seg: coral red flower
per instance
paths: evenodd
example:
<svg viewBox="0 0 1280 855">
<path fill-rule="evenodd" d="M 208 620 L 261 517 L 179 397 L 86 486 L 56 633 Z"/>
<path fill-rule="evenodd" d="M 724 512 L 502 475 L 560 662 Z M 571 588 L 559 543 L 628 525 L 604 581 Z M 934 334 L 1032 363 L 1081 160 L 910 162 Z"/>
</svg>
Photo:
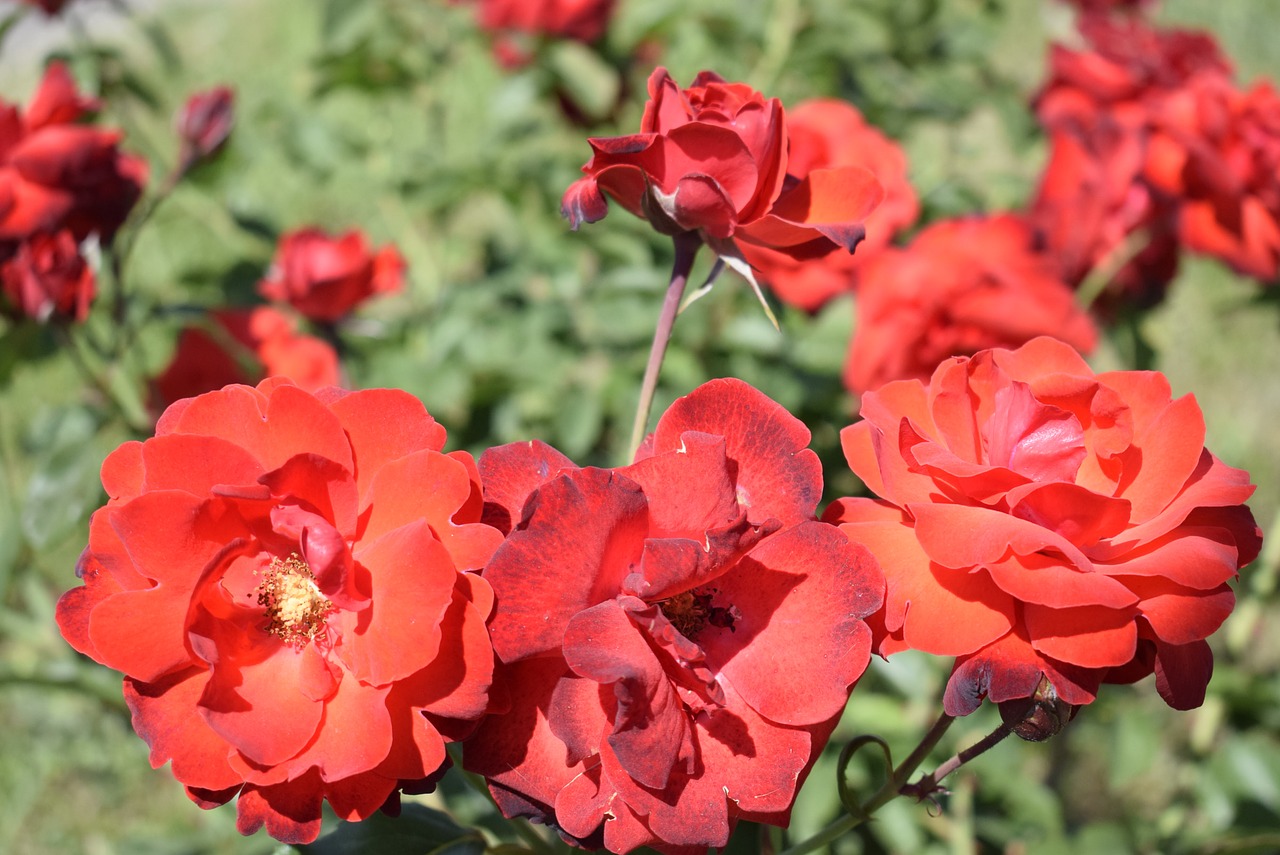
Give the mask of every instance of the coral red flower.
<svg viewBox="0 0 1280 855">
<path fill-rule="evenodd" d="M 788 173 L 796 178 L 806 178 L 813 170 L 856 165 L 868 169 L 884 188 L 884 200 L 865 217 L 866 236 L 855 255 L 836 253 L 804 261 L 784 252 L 748 244 L 741 246 L 744 255 L 759 275 L 783 301 L 808 311 L 815 311 L 834 296 L 851 291 L 856 283 L 855 270 L 873 253 L 885 247 L 900 230 L 914 223 L 919 213 L 919 202 L 907 176 L 907 160 L 900 146 L 865 121 L 854 105 L 837 99 L 815 99 L 801 103 L 787 113 L 790 142 Z"/>
<path fill-rule="evenodd" d="M 857 305 L 857 325 L 844 372 L 845 385 L 858 394 L 896 379 L 927 378 L 939 363 L 951 356 L 972 354 L 987 347 L 1019 345 L 1039 335 L 1054 335 L 1086 353 L 1095 346 L 1097 334 L 1091 319 L 1076 305 L 1071 289 L 1057 277 L 1052 260 L 1033 248 L 1033 235 L 1025 222 L 1011 214 L 988 217 L 940 221 L 925 229 L 904 249 L 889 249 L 869 259 L 861 271 Z"/>
<path fill-rule="evenodd" d="M 647 219 L 665 235 L 695 230 L 714 243 L 729 239 L 774 248 L 798 258 L 816 257 L 842 247 L 851 252 L 865 235 L 862 220 L 878 205 L 883 192 L 871 172 L 856 166 L 812 169 L 803 179 L 788 175 L 788 131 L 783 109 L 778 99 L 767 99 L 743 83 L 728 83 L 710 71 L 700 73 L 689 88 L 681 89 L 661 67 L 648 78 L 649 95 L 638 135 L 589 139 L 594 155 L 582 170 L 587 174 L 564 193 L 562 212 L 574 227 L 602 219 L 608 211 L 604 191 L 633 214 Z"/>
<path fill-rule="evenodd" d="M 395 390 L 307 392 L 276 379 L 182 400 L 166 411 L 149 441 L 125 443 L 105 460 L 101 476 L 110 501 L 91 519 L 89 543 L 76 571 L 86 583 L 62 596 L 56 613 L 62 634 L 74 648 L 125 674 L 124 689 L 136 731 L 150 746 L 153 766 L 172 761 L 172 772 L 195 802 L 206 809 L 238 796 L 238 828 L 246 835 L 265 825 L 270 835 L 289 843 L 309 842 L 319 833 L 322 799 L 347 820 L 398 807 L 398 787 L 421 787 L 446 764 L 444 742 L 465 734 L 487 706 L 494 658 L 484 624 L 493 602 L 490 587 L 475 573 L 503 537 L 482 523 L 478 475 L 469 454 L 440 452 L 446 435 L 415 398 Z"/>
<path fill-rule="evenodd" d="M 1066 344 L 1041 337 L 1016 350 L 996 349 L 942 363 L 927 384 L 914 380 L 889 384 L 863 397 L 862 420 L 841 433 L 846 460 L 879 499 L 842 499 L 829 508 L 825 518 L 871 549 L 883 566 L 889 590 L 876 630 L 878 650 L 883 656 L 909 648 L 957 658 L 943 701 L 949 715 L 967 715 L 986 697 L 996 703 L 1032 697 L 1044 676 L 1058 699 L 1070 705 L 1089 704 L 1102 683 L 1128 683 L 1155 672 L 1158 692 L 1173 707 L 1184 710 L 1201 704 L 1213 665 L 1206 641 L 1231 611 L 1235 596 L 1227 584 L 1258 552 L 1262 538 L 1244 501 L 1254 492 L 1247 473 L 1225 465 L 1204 447 L 1205 421 L 1193 397 L 1172 398 L 1167 380 L 1157 372 L 1121 371 L 1097 374 Z"/>
<path fill-rule="evenodd" d="M 18 244 L 12 256 L 0 264 L 0 284 L 11 312 L 43 322 L 55 317 L 81 322 L 86 318 L 95 293 L 95 280 L 93 272 L 80 254 L 76 239 L 66 230 L 51 234 L 36 234 Z"/>
<path fill-rule="evenodd" d="M 198 162 L 209 157 L 223 145 L 229 136 L 234 122 L 234 92 L 227 86 L 218 86 L 206 91 L 194 93 L 187 100 L 175 118 L 176 129 L 180 142 L 177 173 L 182 175 Z"/>
<path fill-rule="evenodd" d="M 489 716 L 465 747 L 464 764 L 485 775 L 502 811 L 554 824 L 569 842 L 624 853 L 644 844 L 668 852 L 723 846 L 738 818 L 785 825 L 796 791 L 846 703 L 850 688 L 867 665 L 869 633 L 862 619 L 881 602 L 882 580 L 870 554 L 812 516 L 821 492 L 821 471 L 804 426 L 774 402 L 740 380 L 710 381 L 669 408 L 633 465 L 615 470 L 582 469 L 540 442 L 490 449 L 481 458 L 488 519 L 513 528 L 483 572 L 499 599 L 491 630 L 513 704 L 508 713 Z"/>
<path fill-rule="evenodd" d="M 294 320 L 273 308 L 263 306 L 245 310 L 226 310 L 210 313 L 211 325 L 187 327 L 180 334 L 174 355 L 169 365 L 153 384 L 160 409 L 180 399 L 216 390 L 234 383 L 253 384 L 269 376 L 285 377 L 305 390 L 313 392 L 340 383 L 339 358 L 332 346 L 319 338 L 298 333 Z"/>
<path fill-rule="evenodd" d="M 405 264 L 395 247 L 389 244 L 374 252 L 361 232 L 352 230 L 334 239 L 317 228 L 307 227 L 288 233 L 281 238 L 273 265 L 257 289 L 267 299 L 288 303 L 305 316 L 315 321 L 330 322 L 339 320 L 372 296 L 394 292 L 402 289 Z"/>
<path fill-rule="evenodd" d="M 147 175 L 146 162 L 118 151 L 121 133 L 75 124 L 85 113 L 96 108 L 96 102 L 79 94 L 69 73 L 61 63 L 52 63 L 24 113 L 0 100 L 0 240 L 20 240 L 36 233 L 69 229 L 78 241 L 93 233 L 110 240 L 139 197 Z"/>
</svg>

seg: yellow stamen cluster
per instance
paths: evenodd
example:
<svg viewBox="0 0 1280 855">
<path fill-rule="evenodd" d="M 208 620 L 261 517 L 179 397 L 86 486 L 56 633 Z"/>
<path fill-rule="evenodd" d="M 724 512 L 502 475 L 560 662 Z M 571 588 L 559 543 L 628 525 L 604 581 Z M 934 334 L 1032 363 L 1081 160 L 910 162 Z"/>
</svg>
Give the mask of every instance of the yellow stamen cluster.
<svg viewBox="0 0 1280 855">
<path fill-rule="evenodd" d="M 659 605 L 662 612 L 679 632 L 687 638 L 692 639 L 706 624 L 710 609 L 711 596 L 705 594 L 699 595 L 688 590 L 660 602 Z"/>
<path fill-rule="evenodd" d="M 257 589 L 257 603 L 266 609 L 267 624 L 265 630 L 296 649 L 326 632 L 325 619 L 335 608 L 316 586 L 313 575 L 307 564 L 295 554 L 285 560 L 275 557 L 263 574 L 263 578 Z"/>
</svg>

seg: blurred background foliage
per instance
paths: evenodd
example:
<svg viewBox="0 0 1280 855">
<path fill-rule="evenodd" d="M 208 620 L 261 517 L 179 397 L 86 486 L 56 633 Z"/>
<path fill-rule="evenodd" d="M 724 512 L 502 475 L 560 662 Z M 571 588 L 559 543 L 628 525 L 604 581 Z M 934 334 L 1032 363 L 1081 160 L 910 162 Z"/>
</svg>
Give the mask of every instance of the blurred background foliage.
<svg viewBox="0 0 1280 855">
<path fill-rule="evenodd" d="M 236 127 L 223 155 L 184 181 L 139 232 L 127 260 L 123 323 L 104 310 L 89 316 L 89 335 L 129 337 L 121 359 L 103 363 L 50 328 L 0 320 L 0 828 L 0 850 L 13 853 L 259 853 L 283 848 L 264 835 L 239 837 L 232 807 L 200 812 L 166 773 L 149 769 L 146 746 L 132 734 L 116 675 L 75 655 L 58 636 L 52 612 L 87 538 L 87 516 L 104 501 L 97 470 L 111 448 L 149 429 L 147 381 L 169 362 L 178 330 L 211 308 L 250 304 L 280 233 L 305 224 L 366 230 L 375 244 L 394 242 L 409 263 L 406 291 L 371 303 L 340 328 L 344 379 L 350 387 L 398 386 L 420 397 L 450 432 L 450 447 L 472 450 L 536 436 L 585 464 L 619 463 L 671 258 L 670 242 L 616 208 L 607 221 L 571 234 L 558 214 L 560 196 L 589 154 L 585 136 L 628 133 L 638 125 L 647 74 L 661 63 L 683 84 L 705 67 L 791 102 L 820 95 L 844 96 L 905 147 L 927 221 L 1024 205 L 1044 164 L 1045 144 L 1027 103 L 1044 76 L 1048 42 L 1073 40 L 1071 9 L 1047 0 L 624 0 L 598 50 L 567 42 L 540 46 L 538 63 L 504 69 L 468 7 L 423 0 L 178 0 L 129 3 L 82 0 L 56 20 L 0 4 L 0 97 L 25 104 L 49 57 L 66 58 L 83 88 L 103 97 L 102 124 L 124 129 L 124 147 L 150 160 L 154 185 L 176 158 L 171 116 L 190 92 L 223 83 L 236 90 Z M 1276 539 L 1239 581 L 1240 606 L 1214 640 L 1218 668 L 1202 709 L 1170 712 L 1148 684 L 1109 688 L 1061 735 L 1043 746 L 1007 741 L 957 774 L 939 807 L 893 801 L 870 826 L 832 845 L 843 853 L 1280 852 L 1280 642 Z M 1187 261 L 1166 302 L 1132 324 L 1108 331 L 1093 365 L 1162 369 L 1178 394 L 1194 391 L 1209 420 L 1209 448 L 1260 485 L 1251 506 L 1265 530 L 1280 510 L 1280 316 L 1275 298 L 1212 261 Z M 838 433 L 856 411 L 839 378 L 855 313 L 845 297 L 813 317 L 774 303 L 782 331 L 774 331 L 742 281 L 728 274 L 679 321 L 654 410 L 712 376 L 741 376 L 809 424 L 834 497 L 859 489 L 839 456 Z M 841 738 L 877 732 L 903 757 L 936 716 L 944 664 L 906 653 L 890 664 L 875 661 L 799 800 L 789 840 L 817 831 L 839 812 L 833 770 Z M 1280 75 L 1267 1 L 1167 0 L 1154 11 L 1158 22 L 1211 29 L 1237 67 L 1239 82 Z M 358 837 L 322 839 L 310 851 L 395 851 L 395 823 L 377 822 Z M 442 787 L 457 821 L 501 828 L 453 776 Z M 952 728 L 938 758 L 974 741 L 998 723 L 987 707 Z M 871 793 L 882 773 L 869 751 L 850 769 L 854 786 Z M 757 828 L 743 826 L 732 847 L 758 851 Z M 474 836 L 456 846 L 480 851 Z M 440 794 L 417 799 L 440 808 Z"/>
</svg>

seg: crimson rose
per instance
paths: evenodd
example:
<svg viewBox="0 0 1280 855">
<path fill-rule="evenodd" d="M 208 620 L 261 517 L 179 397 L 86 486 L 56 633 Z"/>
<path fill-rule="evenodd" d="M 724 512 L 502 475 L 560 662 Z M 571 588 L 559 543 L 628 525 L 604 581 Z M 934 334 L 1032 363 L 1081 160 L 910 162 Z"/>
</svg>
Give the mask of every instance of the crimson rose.
<svg viewBox="0 0 1280 855">
<path fill-rule="evenodd" d="M 19 243 L 11 258 L 0 263 L 0 288 L 12 313 L 44 322 L 54 317 L 82 322 L 86 318 L 96 290 L 93 272 L 80 254 L 77 243 L 70 232 L 64 230 L 54 233 L 39 233 Z"/>
<path fill-rule="evenodd" d="M 1056 698 L 1072 706 L 1092 702 L 1101 683 L 1128 683 L 1155 672 L 1157 690 L 1170 706 L 1183 710 L 1201 704 L 1213 665 L 1207 638 L 1233 608 L 1234 596 L 1227 583 L 1260 551 L 1260 533 L 1244 501 L 1254 492 L 1246 472 L 1226 466 L 1204 447 L 1205 422 L 1193 397 L 1172 398 L 1166 378 L 1155 372 L 1119 371 L 1096 374 L 1068 345 L 1041 337 L 1016 350 L 995 349 L 943 362 L 927 384 L 914 380 L 891 383 L 862 397 L 863 419 L 841 433 L 845 454 L 851 468 L 879 499 L 849 498 L 833 503 L 824 517 L 870 548 L 883 565 L 888 585 L 885 608 L 874 625 L 878 652 L 886 656 L 909 647 L 957 659 L 943 699 L 947 714 L 967 715 L 986 697 L 997 703 L 1035 697 L 1043 677 Z"/>
<path fill-rule="evenodd" d="M 386 245 L 374 253 L 362 232 L 352 230 L 335 239 L 316 228 L 307 227 L 288 233 L 281 238 L 273 265 L 257 289 L 267 299 L 289 303 L 303 315 L 315 321 L 330 322 L 339 320 L 372 296 L 398 291 L 402 288 L 405 263 L 393 245 Z"/>
<path fill-rule="evenodd" d="M 511 700 L 510 711 L 488 717 L 465 749 L 465 766 L 485 775 L 502 812 L 553 823 L 569 842 L 623 853 L 644 845 L 666 852 L 724 846 L 738 818 L 784 825 L 800 783 L 829 735 L 868 659 L 869 632 L 862 619 L 880 604 L 883 583 L 872 556 L 834 528 L 812 519 L 823 486 L 818 458 L 806 448 L 810 432 L 777 404 L 740 380 L 715 380 L 672 405 L 633 465 L 618 469 L 581 469 L 541 442 L 489 449 L 481 459 L 488 519 L 512 530 L 483 572 L 499 599 L 490 630 Z"/>
<path fill-rule="evenodd" d="M 668 234 L 697 231 L 713 242 L 729 239 L 774 248 L 797 258 L 814 258 L 842 246 L 851 253 L 864 235 L 862 221 L 879 203 L 883 192 L 872 174 L 859 166 L 814 169 L 802 178 L 788 174 L 788 130 L 780 100 L 766 98 L 743 83 L 728 83 L 712 72 L 701 72 L 690 87 L 682 90 L 661 67 L 648 78 L 649 95 L 638 135 L 589 139 L 594 155 L 582 170 L 587 174 L 564 193 L 562 212 L 574 228 L 603 218 L 607 212 L 606 192 L 631 213 L 649 220 L 658 231 Z"/>
<path fill-rule="evenodd" d="M 347 393 L 331 387 L 313 395 L 276 378 L 254 387 L 236 386 L 180 401 L 165 411 L 151 440 L 125 443 L 106 459 L 101 476 L 110 501 L 91 519 L 89 541 L 77 571 L 86 583 L 61 598 L 56 615 L 63 635 L 78 651 L 125 673 L 124 690 L 136 731 L 150 746 L 153 766 L 172 761 L 172 772 L 196 803 L 208 809 L 238 796 L 238 828 L 246 835 L 265 825 L 270 835 L 289 843 L 310 842 L 319 832 L 322 799 L 344 820 L 398 807 L 397 789 L 426 786 L 446 761 L 444 743 L 464 735 L 487 706 L 494 659 L 484 624 L 492 605 L 492 589 L 475 573 L 503 538 L 481 522 L 478 474 L 469 454 L 440 452 L 446 434 L 411 395 L 390 389 Z"/>
</svg>

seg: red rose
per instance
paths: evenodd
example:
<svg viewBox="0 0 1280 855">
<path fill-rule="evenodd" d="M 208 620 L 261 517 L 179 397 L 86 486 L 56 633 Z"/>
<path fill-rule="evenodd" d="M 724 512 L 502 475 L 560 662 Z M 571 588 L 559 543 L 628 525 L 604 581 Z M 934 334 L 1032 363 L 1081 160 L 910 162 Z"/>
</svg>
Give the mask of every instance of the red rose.
<svg viewBox="0 0 1280 855">
<path fill-rule="evenodd" d="M 63 635 L 74 648 L 125 674 L 125 694 L 137 732 L 150 746 L 153 766 L 172 761 L 172 772 L 195 802 L 206 809 L 238 796 L 238 828 L 247 835 L 262 826 L 285 843 L 309 842 L 318 835 L 323 798 L 344 819 L 363 819 L 381 807 L 396 808 L 398 787 L 418 786 L 446 764 L 444 743 L 465 734 L 486 707 L 494 657 L 483 625 L 493 603 L 490 587 L 470 569 L 479 569 L 502 537 L 482 523 L 478 475 L 469 454 L 440 454 L 446 435 L 414 397 L 390 389 L 348 393 L 330 387 L 314 396 L 278 378 L 182 400 L 165 411 L 151 440 L 125 443 L 106 459 L 101 474 L 110 502 L 91 519 L 89 541 L 77 571 L 86 583 L 62 596 L 56 614 Z"/>
<path fill-rule="evenodd" d="M 724 846 L 738 818 L 784 825 L 800 783 L 828 736 L 868 658 L 869 633 L 862 620 L 881 600 L 881 579 L 870 554 L 812 516 L 822 488 L 820 466 L 804 426 L 763 394 L 737 379 L 710 381 L 669 408 L 635 464 L 619 469 L 582 469 L 540 442 L 491 448 L 481 458 L 488 519 L 514 529 L 483 571 L 499 601 L 490 629 L 512 701 L 510 712 L 488 717 L 465 749 L 465 766 L 486 776 L 502 812 L 552 822 L 571 843 L 623 853 L 645 844 L 666 852 Z"/>
<path fill-rule="evenodd" d="M 176 129 L 180 142 L 179 164 L 176 173 L 183 174 L 199 161 L 209 157 L 223 145 L 230 134 L 234 120 L 234 92 L 226 86 L 219 86 L 209 90 L 195 93 L 189 97 L 175 118 Z"/>
<path fill-rule="evenodd" d="M 398 291 L 402 288 L 405 263 L 393 245 L 386 245 L 374 254 L 362 232 L 352 230 L 335 239 L 316 228 L 308 227 L 288 233 L 282 237 L 271 269 L 258 286 L 259 293 L 268 299 L 288 303 L 309 319 L 325 322 L 337 321 L 372 296 Z"/>
<path fill-rule="evenodd" d="M 181 399 L 211 391 L 236 383 L 253 384 L 269 376 L 285 377 L 305 390 L 313 392 L 340 383 L 339 360 L 333 347 L 321 339 L 297 333 L 295 321 L 273 308 L 264 306 L 248 310 L 224 310 L 211 313 L 212 326 L 191 326 L 181 331 L 171 363 L 153 383 L 161 408 Z"/>
<path fill-rule="evenodd" d="M 141 194 L 147 173 L 146 162 L 118 151 L 120 133 L 74 124 L 85 112 L 96 108 L 96 102 L 80 95 L 62 63 L 51 63 L 24 116 L 13 106 L 0 102 L 0 240 L 19 240 L 40 231 L 70 230 L 78 241 L 95 232 L 108 240 L 114 235 Z"/>
<path fill-rule="evenodd" d="M 1050 134 L 1050 159 L 1030 213 L 1047 252 L 1059 260 L 1061 276 L 1074 286 L 1095 271 L 1117 282 L 1117 290 L 1143 306 L 1159 301 L 1177 269 L 1177 199 L 1153 180 L 1163 154 L 1153 143 L 1153 125 L 1165 99 L 1200 75 L 1229 76 L 1231 67 L 1210 36 L 1201 32 L 1153 29 L 1135 15 L 1118 18 L 1090 14 L 1079 25 L 1092 50 L 1074 51 L 1054 44 L 1050 53 L 1050 78 L 1036 98 L 1036 112 Z"/>
<path fill-rule="evenodd" d="M 602 35 L 612 15 L 616 0 L 479 0 L 479 20 L 482 27 L 491 31 L 512 30 L 531 34 L 563 37 L 585 42 L 593 42 Z"/>
<path fill-rule="evenodd" d="M 1017 346 L 1039 335 L 1051 334 L 1087 353 L 1095 346 L 1097 334 L 1091 319 L 1077 306 L 1071 289 L 1057 277 L 1052 259 L 1034 250 L 1031 230 L 1021 219 L 1007 214 L 990 217 L 940 221 L 921 231 L 906 248 L 886 250 L 868 260 L 861 271 L 857 305 L 857 325 L 844 372 L 845 385 L 856 393 L 862 393 L 896 379 L 927 378 L 938 364 L 950 356 L 967 355 L 992 346 Z"/>
<path fill-rule="evenodd" d="M 660 233 L 673 234 L 696 230 L 712 241 L 735 240 L 778 249 L 799 258 L 817 257 L 842 246 L 851 252 L 865 234 L 861 220 L 878 205 L 883 192 L 870 171 L 854 166 L 814 170 L 801 179 L 788 175 L 788 134 L 782 105 L 739 83 L 727 83 L 712 72 L 701 72 L 690 88 L 680 89 L 662 67 L 649 77 L 649 95 L 638 135 L 589 139 L 595 155 L 582 169 L 587 174 L 565 192 L 561 210 L 574 227 L 604 218 L 608 210 L 603 190 L 631 213 L 648 219 Z"/>
<path fill-rule="evenodd" d="M 1189 248 L 1220 258 L 1242 273 L 1265 280 L 1275 279 L 1280 265 L 1280 97 L 1269 83 L 1263 81 L 1247 91 L 1239 91 L 1225 75 L 1200 75 L 1163 101 L 1155 117 L 1148 171 L 1153 183 L 1182 200 L 1179 216 L 1179 236 Z"/>
<path fill-rule="evenodd" d="M 27 5 L 41 9 L 45 14 L 50 16 L 58 14 L 70 0 L 19 0 Z"/>
<path fill-rule="evenodd" d="M 12 257 L 0 263 L 0 284 L 12 312 L 44 323 L 54 316 L 80 322 L 86 319 L 95 292 L 95 280 L 93 272 L 80 254 L 76 240 L 68 231 L 60 231 L 54 234 L 37 234 L 19 243 Z"/>
<path fill-rule="evenodd" d="M 1172 398 L 1164 376 L 1139 370 L 1095 374 L 1069 346 L 1043 337 L 1012 351 L 996 349 L 942 363 L 928 384 L 913 380 L 889 384 L 863 397 L 862 420 L 841 433 L 847 461 L 878 499 L 841 499 L 829 508 L 825 518 L 871 549 L 884 567 L 889 591 L 875 631 L 882 656 L 909 648 L 957 658 L 943 701 L 949 715 L 971 713 L 984 696 L 997 703 L 1032 697 L 1043 675 L 1058 699 L 1070 705 L 1089 704 L 1102 683 L 1128 683 L 1155 672 L 1158 692 L 1175 709 L 1200 705 L 1213 664 L 1206 638 L 1224 621 L 1235 601 L 1227 582 L 1260 550 L 1260 533 L 1244 502 L 1253 491 L 1247 473 L 1227 466 L 1204 449 L 1205 422 L 1193 397 Z"/>
<path fill-rule="evenodd" d="M 816 169 L 861 165 L 874 175 L 884 189 L 884 200 L 865 217 L 866 237 L 855 255 L 834 252 L 818 259 L 802 260 L 784 252 L 748 244 L 742 246 L 744 257 L 782 300 L 807 311 L 815 311 L 834 296 L 851 291 L 856 284 L 855 271 L 873 253 L 885 247 L 900 230 L 914 223 L 920 211 L 917 196 L 907 177 L 907 160 L 899 145 L 865 122 L 855 106 L 837 99 L 815 99 L 801 103 L 787 114 L 790 143 L 788 174 L 802 179 Z"/>
</svg>

